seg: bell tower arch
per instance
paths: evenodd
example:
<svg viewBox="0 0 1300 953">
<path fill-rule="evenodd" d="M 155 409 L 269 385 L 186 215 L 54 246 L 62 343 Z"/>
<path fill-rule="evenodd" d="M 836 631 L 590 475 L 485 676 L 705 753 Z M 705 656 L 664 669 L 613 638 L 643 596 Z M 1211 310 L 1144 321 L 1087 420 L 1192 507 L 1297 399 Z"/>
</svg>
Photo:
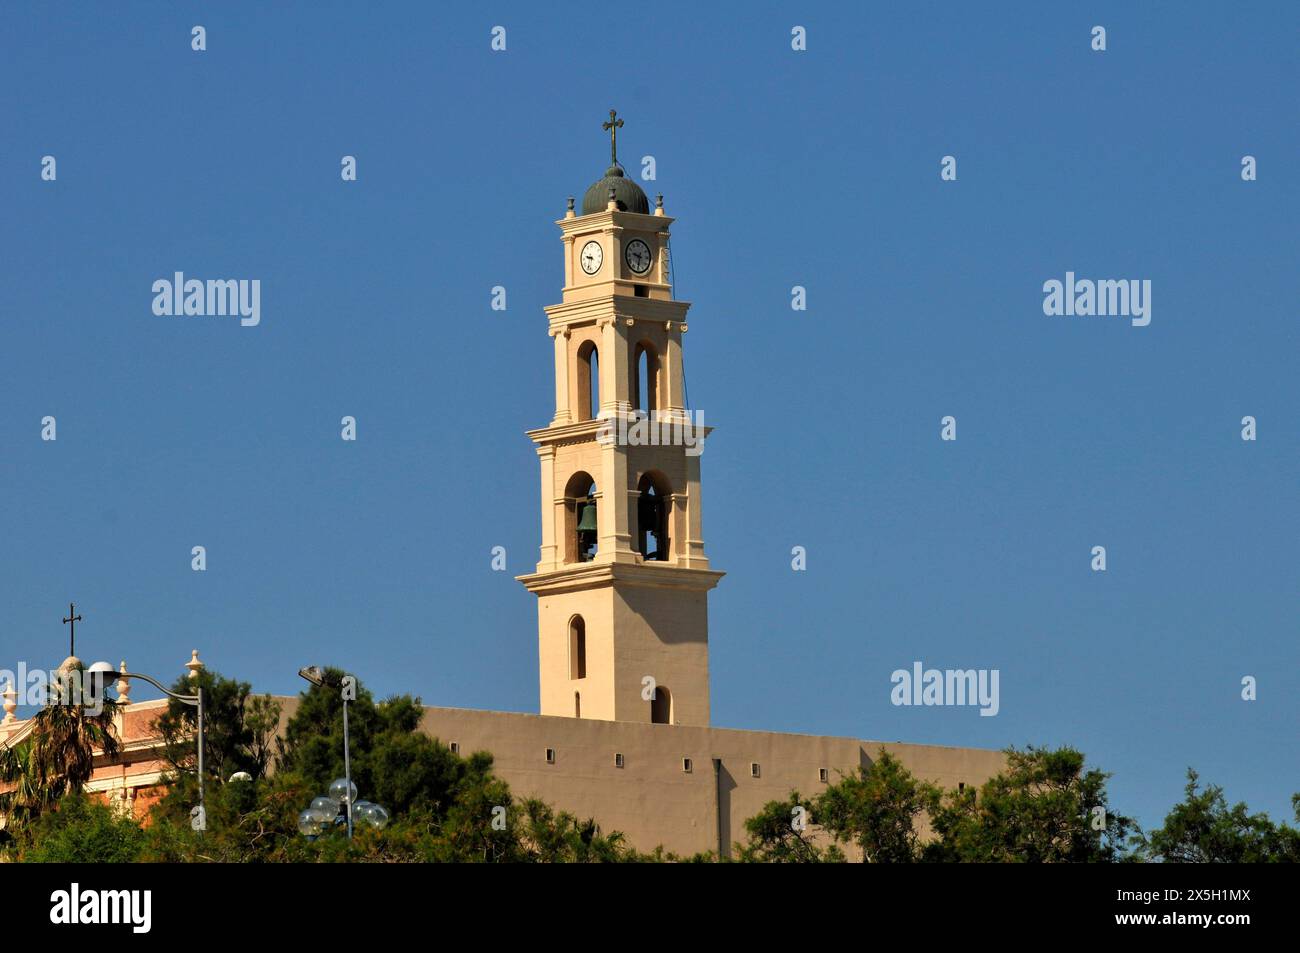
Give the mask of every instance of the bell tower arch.
<svg viewBox="0 0 1300 953">
<path fill-rule="evenodd" d="M 549 425 L 529 432 L 541 463 L 542 542 L 536 571 L 517 578 L 538 597 L 541 714 L 586 718 L 703 725 L 709 724 L 707 594 L 724 574 L 711 568 L 704 552 L 701 511 L 700 455 L 708 429 L 686 408 L 681 368 L 688 302 L 674 300 L 668 256 L 670 225 L 660 196 L 652 213 L 646 195 L 617 162 L 615 137 L 623 122 L 610 110 L 611 166 L 584 194 L 580 215 L 572 198 L 559 222 L 564 272 L 561 302 L 545 308 L 554 351 L 555 408 Z M 642 697 L 656 685 L 671 686 L 671 700 Z M 581 621 L 582 665 L 576 663 L 574 618 Z"/>
</svg>

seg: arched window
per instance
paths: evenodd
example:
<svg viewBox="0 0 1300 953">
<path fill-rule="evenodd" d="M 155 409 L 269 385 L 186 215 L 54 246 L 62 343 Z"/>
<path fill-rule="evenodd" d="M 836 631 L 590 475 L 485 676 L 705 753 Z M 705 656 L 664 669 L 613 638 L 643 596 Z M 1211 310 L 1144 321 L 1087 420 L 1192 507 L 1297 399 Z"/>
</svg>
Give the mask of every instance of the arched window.
<svg viewBox="0 0 1300 953">
<path fill-rule="evenodd" d="M 569 622 L 569 678 L 574 679 L 582 679 L 586 677 L 586 648 L 585 623 L 581 615 L 575 615 Z"/>
<path fill-rule="evenodd" d="M 657 472 L 651 471 L 643 475 L 638 484 L 639 495 L 637 503 L 637 526 L 636 547 L 646 561 L 666 561 L 670 559 L 669 516 L 671 501 L 671 489 L 665 477 Z"/>
<path fill-rule="evenodd" d="M 598 352 L 594 341 L 584 341 L 579 347 L 577 354 L 578 420 L 593 420 L 600 407 L 599 366 Z"/>
<path fill-rule="evenodd" d="M 672 724 L 672 705 L 671 694 L 665 686 L 656 685 L 654 696 L 651 701 L 651 722 L 657 724 Z"/>
<path fill-rule="evenodd" d="M 596 555 L 598 532 L 596 493 L 596 485 L 588 473 L 580 471 L 572 476 L 566 485 L 564 496 L 564 562 L 569 563 L 589 561 Z"/>
<path fill-rule="evenodd" d="M 636 346 L 634 354 L 634 383 L 632 397 L 635 408 L 647 412 L 658 409 L 658 380 L 659 360 L 657 352 L 652 344 L 644 340 Z"/>
<path fill-rule="evenodd" d="M 575 718 L 581 718 L 581 708 L 580 693 L 575 691 L 574 695 L 575 703 Z"/>
</svg>

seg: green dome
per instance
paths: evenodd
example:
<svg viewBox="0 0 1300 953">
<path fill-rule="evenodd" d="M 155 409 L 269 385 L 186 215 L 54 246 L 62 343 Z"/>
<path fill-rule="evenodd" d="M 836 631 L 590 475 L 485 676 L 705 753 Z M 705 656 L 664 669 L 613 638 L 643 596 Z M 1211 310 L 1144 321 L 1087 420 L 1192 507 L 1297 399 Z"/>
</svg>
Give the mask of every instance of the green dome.
<svg viewBox="0 0 1300 953">
<path fill-rule="evenodd" d="M 583 197 L 581 214 L 585 215 L 606 210 L 609 190 L 613 186 L 617 207 L 621 211 L 629 211 L 648 215 L 650 211 L 647 196 L 636 183 L 626 177 L 622 168 L 614 164 L 606 172 L 604 177 L 589 187 Z"/>
</svg>

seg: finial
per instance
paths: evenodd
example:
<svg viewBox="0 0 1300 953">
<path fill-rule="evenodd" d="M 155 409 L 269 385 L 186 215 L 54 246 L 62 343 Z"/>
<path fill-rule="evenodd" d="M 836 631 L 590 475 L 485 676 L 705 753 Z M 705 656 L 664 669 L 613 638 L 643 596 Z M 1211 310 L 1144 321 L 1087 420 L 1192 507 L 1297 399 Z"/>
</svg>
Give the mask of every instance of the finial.
<svg viewBox="0 0 1300 953">
<path fill-rule="evenodd" d="M 607 206 L 607 210 L 617 210 L 617 204 L 615 187 L 611 185 L 608 189 Z"/>
<path fill-rule="evenodd" d="M 119 702 L 125 704 L 130 702 L 129 696 L 130 684 L 128 678 L 120 677 L 114 686 L 117 693 Z M 125 660 L 122 660 L 119 669 L 120 674 L 124 677 L 127 671 Z"/>
<path fill-rule="evenodd" d="M 656 208 L 654 214 L 661 217 L 665 215 L 663 204 L 663 196 L 660 192 L 656 197 Z"/>
<path fill-rule="evenodd" d="M 611 165 L 617 166 L 616 143 L 617 129 L 622 127 L 625 122 L 621 119 L 617 119 L 616 109 L 611 108 L 610 113 L 610 120 L 602 124 L 602 129 L 610 132 L 611 136 Z"/>
<path fill-rule="evenodd" d="M 575 217 L 575 200 L 573 196 L 569 196 L 567 200 L 567 205 L 565 217 L 566 219 Z"/>
<path fill-rule="evenodd" d="M 18 706 L 16 700 L 17 694 L 12 681 L 11 679 L 6 689 L 0 696 L 4 698 L 3 709 L 5 713 L 3 720 L 3 724 L 11 724 L 17 720 L 15 713 Z"/>
<path fill-rule="evenodd" d="M 198 659 L 198 649 L 193 649 L 191 660 L 184 665 L 189 671 L 189 679 L 197 679 L 200 671 L 205 667 L 203 662 Z"/>
</svg>

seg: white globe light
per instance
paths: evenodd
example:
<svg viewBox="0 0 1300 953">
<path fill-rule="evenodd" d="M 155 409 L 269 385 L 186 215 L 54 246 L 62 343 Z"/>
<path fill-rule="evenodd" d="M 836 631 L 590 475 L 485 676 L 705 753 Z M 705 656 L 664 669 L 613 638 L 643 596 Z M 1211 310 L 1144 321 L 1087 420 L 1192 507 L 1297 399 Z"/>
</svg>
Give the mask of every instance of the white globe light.
<svg viewBox="0 0 1300 953">
<path fill-rule="evenodd" d="M 354 783 L 350 784 L 347 780 L 340 778 L 334 780 L 329 787 L 329 797 L 339 803 L 345 803 L 349 801 L 355 801 L 357 793 L 357 789 Z"/>
<path fill-rule="evenodd" d="M 316 836 L 320 831 L 320 823 L 318 813 L 309 810 L 301 812 L 298 816 L 297 826 L 300 833 L 305 836 Z"/>
<path fill-rule="evenodd" d="M 323 796 L 318 796 L 312 800 L 309 810 L 332 820 L 339 810 L 339 803 L 335 800 L 329 797 Z"/>
<path fill-rule="evenodd" d="M 381 829 L 385 827 L 389 821 L 390 817 L 386 809 L 379 805 L 375 804 L 368 805 L 366 818 L 367 822 L 377 829 Z"/>
</svg>

